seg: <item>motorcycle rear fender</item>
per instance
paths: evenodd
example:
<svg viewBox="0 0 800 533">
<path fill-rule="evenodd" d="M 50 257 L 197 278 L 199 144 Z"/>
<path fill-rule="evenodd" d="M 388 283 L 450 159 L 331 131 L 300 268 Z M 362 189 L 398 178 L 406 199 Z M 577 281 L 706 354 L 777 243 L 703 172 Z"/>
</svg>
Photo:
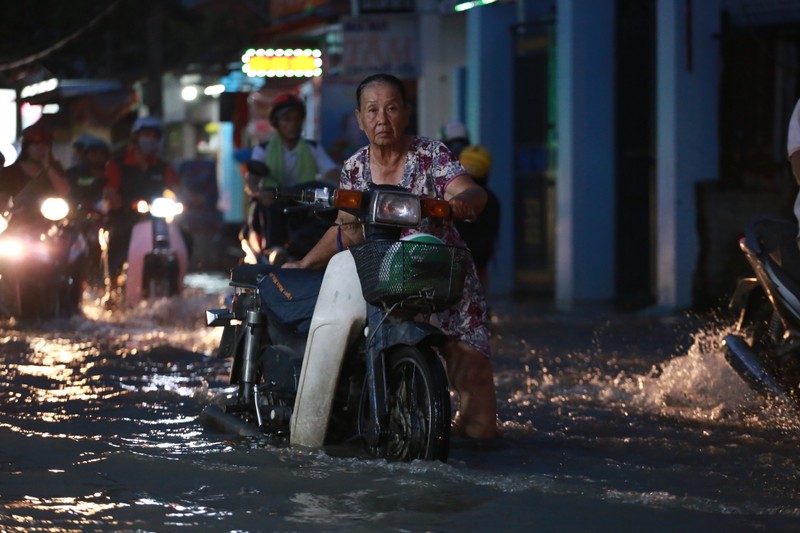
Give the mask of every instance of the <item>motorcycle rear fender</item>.
<svg viewBox="0 0 800 533">
<path fill-rule="evenodd" d="M 145 257 L 154 250 L 153 237 L 153 225 L 151 220 L 144 220 L 136 224 L 132 230 L 128 254 L 128 268 L 125 289 L 125 303 L 129 306 L 136 306 L 142 297 L 142 282 Z M 174 224 L 169 224 L 168 228 L 171 248 L 178 260 L 178 292 L 182 291 L 184 277 L 188 269 L 188 250 L 178 227 Z"/>
<path fill-rule="evenodd" d="M 290 429 L 290 443 L 294 445 L 315 448 L 323 446 L 327 430 L 337 382 L 347 349 L 358 335 L 363 333 L 366 320 L 366 303 L 363 297 L 359 279 L 353 258 L 348 250 L 335 255 L 327 266 L 310 326 Z"/>
</svg>

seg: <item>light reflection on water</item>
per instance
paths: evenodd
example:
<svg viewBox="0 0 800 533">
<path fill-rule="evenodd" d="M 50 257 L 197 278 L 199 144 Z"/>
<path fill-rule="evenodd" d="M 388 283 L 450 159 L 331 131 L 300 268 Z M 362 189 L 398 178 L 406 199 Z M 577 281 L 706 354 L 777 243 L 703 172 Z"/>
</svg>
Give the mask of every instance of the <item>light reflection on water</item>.
<svg viewBox="0 0 800 533">
<path fill-rule="evenodd" d="M 552 496 L 568 501 L 577 516 L 601 502 L 612 504 L 612 514 L 629 508 L 657 510 L 667 515 L 698 510 L 716 517 L 755 515 L 797 517 L 797 464 L 792 451 L 800 441 L 797 422 L 788 408 L 763 403 L 728 368 L 718 344 L 724 330 L 712 326 L 696 331 L 686 349 L 657 355 L 651 348 L 619 346 L 612 326 L 597 327 L 590 342 L 557 349 L 559 341 L 580 336 L 569 324 L 538 322 L 522 332 L 495 330 L 495 369 L 500 403 L 501 440 L 487 449 L 455 438 L 450 463 L 392 464 L 277 446 L 263 439 L 235 439 L 206 430 L 197 417 L 210 398 L 227 389 L 227 364 L 212 356 L 222 330 L 203 327 L 204 310 L 221 305 L 224 282 L 207 291 L 200 281 L 182 296 L 111 314 L 89 299 L 85 318 L 21 329 L 12 324 L 2 329 L 0 401 L 0 475 L 13 474 L 11 482 L 0 480 L 0 526 L 59 530 L 104 527 L 147 530 L 179 528 L 312 531 L 336 529 L 443 530 L 509 521 L 521 502 L 544 506 Z M 745 485 L 753 472 L 779 485 L 772 491 L 765 480 Z M 768 440 L 778 430 L 786 443 L 777 447 Z M 516 525 L 530 524 L 518 516 Z"/>
</svg>

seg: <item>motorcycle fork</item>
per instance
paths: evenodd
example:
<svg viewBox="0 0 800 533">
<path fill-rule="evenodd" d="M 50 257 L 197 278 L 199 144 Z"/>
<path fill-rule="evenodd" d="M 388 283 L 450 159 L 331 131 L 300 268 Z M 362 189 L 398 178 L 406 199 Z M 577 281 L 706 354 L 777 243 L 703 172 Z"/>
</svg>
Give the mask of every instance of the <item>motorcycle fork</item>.
<svg viewBox="0 0 800 533">
<path fill-rule="evenodd" d="M 251 309 L 247 311 L 244 335 L 244 342 L 242 360 L 240 386 L 240 402 L 245 405 L 254 402 L 256 414 L 259 420 L 259 425 L 261 425 L 261 418 L 257 403 L 258 400 L 256 392 L 256 370 L 258 362 L 258 356 L 260 352 L 260 339 L 261 339 L 264 317 L 258 309 Z"/>
<path fill-rule="evenodd" d="M 385 317 L 378 306 L 368 305 L 367 322 L 371 335 L 367 343 L 366 354 L 366 381 L 368 389 L 369 421 L 367 425 L 367 433 L 364 437 L 370 446 L 378 446 L 381 432 L 381 421 L 386 413 L 386 380 L 384 359 L 383 355 L 386 347 L 386 332 L 383 325 Z"/>
</svg>

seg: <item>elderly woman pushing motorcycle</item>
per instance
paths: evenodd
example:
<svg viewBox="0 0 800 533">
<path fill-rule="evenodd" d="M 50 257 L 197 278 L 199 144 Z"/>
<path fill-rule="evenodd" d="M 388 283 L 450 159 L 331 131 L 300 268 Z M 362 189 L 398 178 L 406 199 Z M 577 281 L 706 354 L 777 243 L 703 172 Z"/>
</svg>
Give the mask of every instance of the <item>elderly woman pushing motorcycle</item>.
<svg viewBox="0 0 800 533">
<path fill-rule="evenodd" d="M 471 220 L 483 210 L 486 200 L 486 192 L 468 176 L 457 160 L 440 141 L 407 135 L 405 131 L 409 123 L 409 110 L 404 86 L 400 80 L 390 74 L 376 74 L 365 79 L 359 84 L 356 94 L 356 114 L 360 129 L 366 133 L 369 143 L 345 162 L 340 183 L 342 189 L 366 190 L 372 184 L 395 185 L 422 196 L 441 198 L 448 201 L 453 220 Z M 439 324 L 450 338 L 443 351 L 450 383 L 460 395 L 458 427 L 468 436 L 481 439 L 493 438 L 497 435 L 496 414 L 496 399 L 489 351 L 486 304 L 474 265 L 469 264 L 461 302 L 435 315 Z M 338 224 L 328 230 L 316 246 L 301 261 L 287 263 L 284 268 L 322 269 L 337 252 L 362 242 L 364 238 L 361 228 L 353 215 L 340 211 Z M 448 220 L 409 230 L 436 235 L 449 245 L 465 246 L 452 222 Z"/>
</svg>

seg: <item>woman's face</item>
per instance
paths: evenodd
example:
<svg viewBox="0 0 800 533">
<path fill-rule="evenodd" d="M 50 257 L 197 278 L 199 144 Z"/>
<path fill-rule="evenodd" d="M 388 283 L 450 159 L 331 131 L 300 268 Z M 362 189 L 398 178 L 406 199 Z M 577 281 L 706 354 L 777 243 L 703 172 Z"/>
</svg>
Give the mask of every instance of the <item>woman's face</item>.
<svg viewBox="0 0 800 533">
<path fill-rule="evenodd" d="M 389 146 L 401 142 L 409 122 L 407 109 L 402 99 L 402 95 L 390 84 L 377 82 L 367 86 L 362 90 L 360 108 L 356 113 L 360 129 L 365 133 L 371 145 L 382 146 Z"/>
</svg>

